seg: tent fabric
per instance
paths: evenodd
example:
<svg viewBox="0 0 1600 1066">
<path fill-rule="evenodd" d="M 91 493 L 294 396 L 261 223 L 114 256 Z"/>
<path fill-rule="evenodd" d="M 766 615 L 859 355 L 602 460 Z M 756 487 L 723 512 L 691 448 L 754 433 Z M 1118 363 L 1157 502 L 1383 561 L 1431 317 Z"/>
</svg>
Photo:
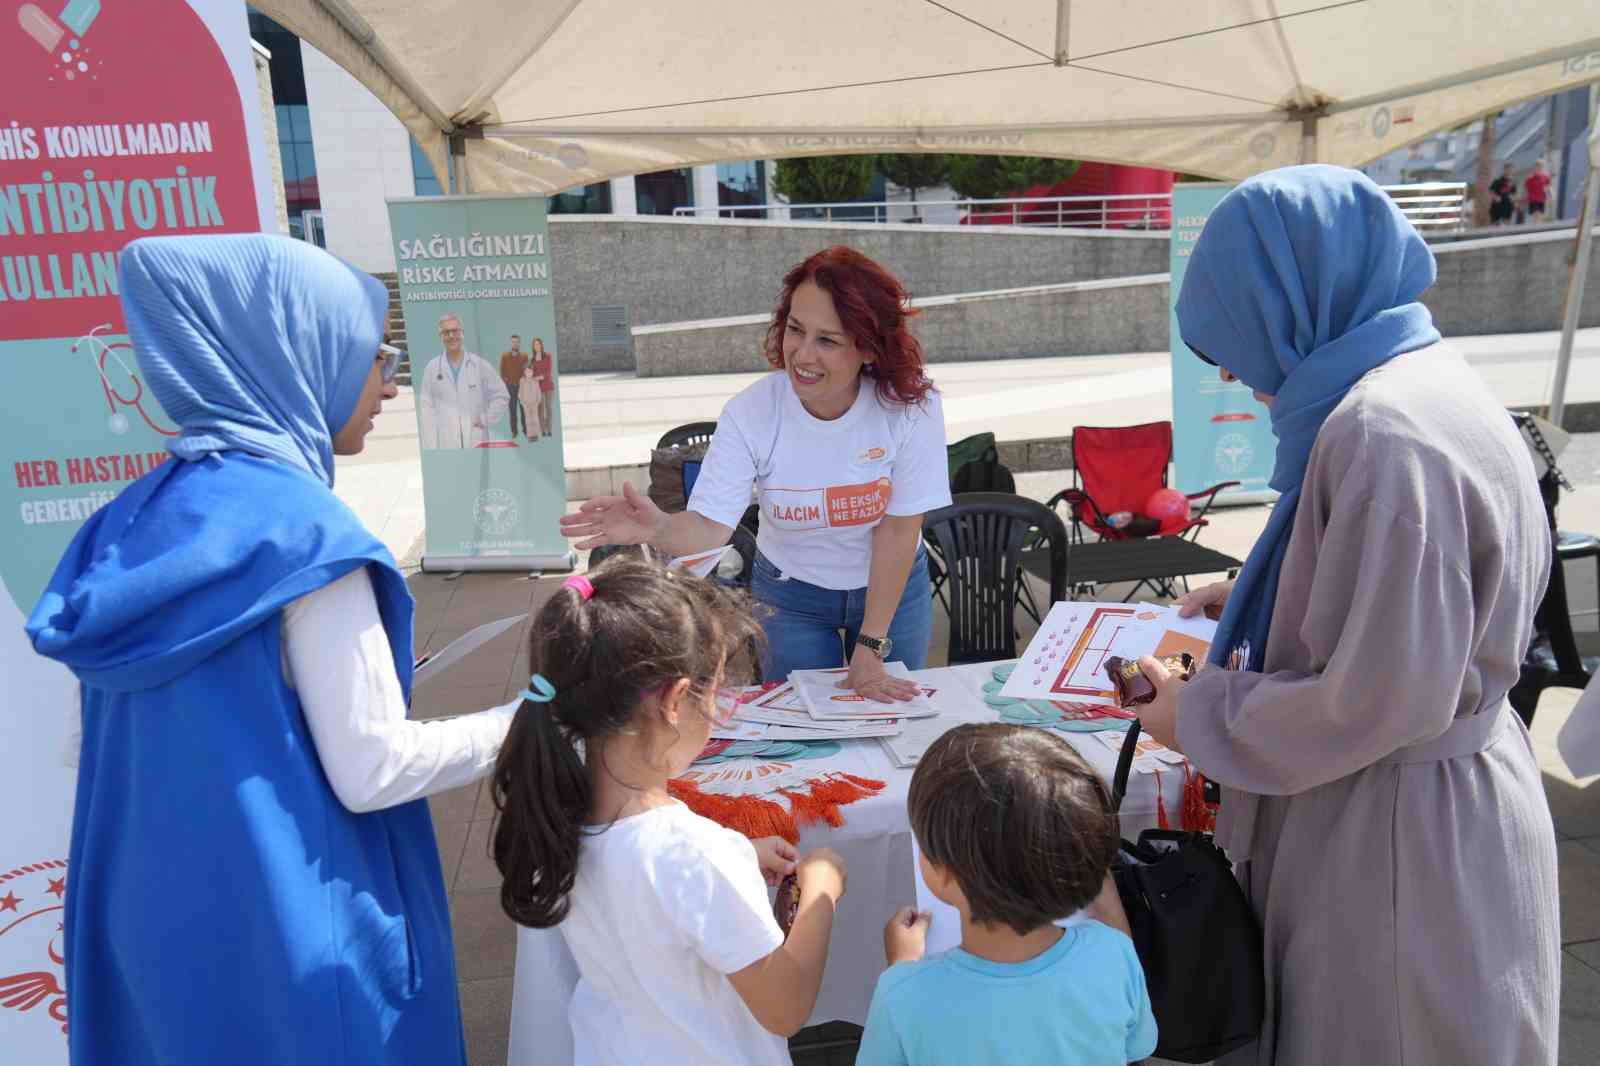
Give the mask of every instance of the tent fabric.
<svg viewBox="0 0 1600 1066">
<path fill-rule="evenodd" d="M 1188 0 L 1183 4 L 1135 4 L 1110 0 L 822 0 L 804 6 L 763 0 L 466 0 L 445 10 L 396 0 L 263 0 L 255 5 L 350 70 L 403 120 L 432 155 L 442 150 L 441 133 L 472 127 L 464 146 L 467 190 L 552 192 L 617 176 L 722 160 L 893 151 L 1055 155 L 1161 167 L 1233 180 L 1302 160 L 1357 166 L 1413 140 L 1515 102 L 1600 78 L 1600 0 L 1527 5 L 1511 0 Z"/>
</svg>

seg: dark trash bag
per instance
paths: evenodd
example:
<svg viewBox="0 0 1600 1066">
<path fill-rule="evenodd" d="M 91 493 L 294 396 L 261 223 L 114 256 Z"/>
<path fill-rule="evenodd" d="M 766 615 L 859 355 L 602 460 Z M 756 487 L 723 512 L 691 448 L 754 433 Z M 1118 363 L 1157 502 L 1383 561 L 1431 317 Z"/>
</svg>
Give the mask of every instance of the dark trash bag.
<svg viewBox="0 0 1600 1066">
<path fill-rule="evenodd" d="M 1123 839 L 1113 875 L 1144 973 L 1159 1033 L 1155 1056 L 1182 1063 L 1206 1063 L 1255 1039 L 1259 1033 L 1265 1006 L 1261 930 L 1225 855 L 1207 833 L 1147 829 L 1134 845 Z M 1141 729 L 1135 721 L 1127 732 L 1113 782 L 1113 806 L 1119 810 Z"/>
</svg>

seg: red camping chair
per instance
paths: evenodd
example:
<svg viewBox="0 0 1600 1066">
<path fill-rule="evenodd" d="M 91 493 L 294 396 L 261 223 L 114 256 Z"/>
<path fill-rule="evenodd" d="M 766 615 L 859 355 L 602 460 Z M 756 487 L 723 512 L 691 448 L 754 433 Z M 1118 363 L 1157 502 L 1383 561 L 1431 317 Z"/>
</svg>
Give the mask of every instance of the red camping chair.
<svg viewBox="0 0 1600 1066">
<path fill-rule="evenodd" d="M 1125 427 L 1075 427 L 1072 436 L 1074 486 L 1057 493 L 1047 504 L 1054 510 L 1060 502 L 1069 505 L 1074 543 L 1083 543 L 1085 527 L 1102 540 L 1124 540 L 1154 535 L 1179 536 L 1195 541 L 1200 529 L 1208 524 L 1205 517 L 1219 491 L 1240 484 L 1236 481 L 1223 482 L 1200 492 L 1186 495 L 1191 504 L 1203 500 L 1199 512 L 1180 527 L 1161 531 L 1157 522 L 1141 513 L 1153 493 L 1167 486 L 1167 473 L 1172 457 L 1172 425 L 1170 420 Z M 1125 511 L 1134 515 L 1133 521 L 1121 529 L 1111 525 L 1109 516 Z"/>
</svg>

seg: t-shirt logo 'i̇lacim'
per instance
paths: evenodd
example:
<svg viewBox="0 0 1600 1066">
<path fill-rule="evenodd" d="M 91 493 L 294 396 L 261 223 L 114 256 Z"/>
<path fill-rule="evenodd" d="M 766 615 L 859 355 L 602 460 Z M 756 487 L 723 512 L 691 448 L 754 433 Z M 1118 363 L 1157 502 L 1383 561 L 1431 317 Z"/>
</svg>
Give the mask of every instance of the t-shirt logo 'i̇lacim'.
<svg viewBox="0 0 1600 1066">
<path fill-rule="evenodd" d="M 886 512 L 892 493 L 892 482 L 887 478 L 880 478 L 873 482 L 813 489 L 790 489 L 768 488 L 764 490 L 764 517 L 785 529 L 797 531 L 867 525 L 879 521 Z"/>
</svg>

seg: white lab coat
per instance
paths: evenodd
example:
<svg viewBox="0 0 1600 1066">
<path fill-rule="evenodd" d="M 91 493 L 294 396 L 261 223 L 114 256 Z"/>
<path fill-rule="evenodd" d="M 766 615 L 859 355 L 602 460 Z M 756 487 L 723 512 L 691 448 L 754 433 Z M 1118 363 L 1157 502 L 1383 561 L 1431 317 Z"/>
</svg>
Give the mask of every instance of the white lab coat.
<svg viewBox="0 0 1600 1066">
<path fill-rule="evenodd" d="M 440 354 L 427 364 L 417 387 L 421 447 L 425 449 L 450 449 L 471 448 L 490 439 L 489 427 L 506 417 L 508 405 L 507 390 L 497 371 L 486 360 L 474 353 L 466 352 L 458 377 L 452 375 L 446 355 Z"/>
</svg>

